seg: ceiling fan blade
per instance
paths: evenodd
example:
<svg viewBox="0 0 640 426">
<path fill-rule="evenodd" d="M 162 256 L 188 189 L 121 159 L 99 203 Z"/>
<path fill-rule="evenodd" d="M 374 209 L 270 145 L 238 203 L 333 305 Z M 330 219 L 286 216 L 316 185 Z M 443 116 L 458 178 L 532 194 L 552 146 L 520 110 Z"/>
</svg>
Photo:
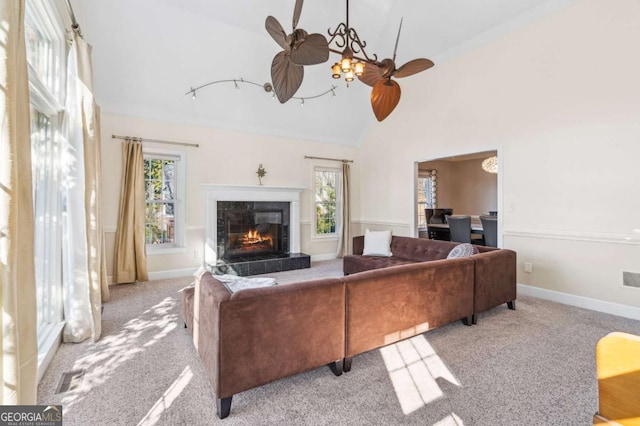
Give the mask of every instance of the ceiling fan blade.
<svg viewBox="0 0 640 426">
<path fill-rule="evenodd" d="M 358 79 L 365 84 L 373 87 L 382 79 L 379 67 L 374 64 L 366 63 L 363 74 L 360 76 L 358 76 Z"/>
<path fill-rule="evenodd" d="M 296 28 L 300 17 L 301 11 L 303 4 L 303 0 L 296 0 L 293 17 L 293 29 L 295 29 Z"/>
<path fill-rule="evenodd" d="M 265 27 L 267 31 L 271 36 L 282 48 L 286 50 L 288 46 L 287 43 L 287 36 L 282 27 L 277 19 L 272 16 L 267 16 L 265 23 Z"/>
<path fill-rule="evenodd" d="M 431 60 L 423 58 L 419 58 L 408 62 L 400 67 L 393 75 L 400 78 L 410 76 L 417 73 L 421 72 L 434 66 L 434 64 Z"/>
<path fill-rule="evenodd" d="M 291 51 L 291 60 L 294 64 L 301 65 L 314 65 L 326 62 L 329 57 L 329 47 L 326 39 L 323 35 L 315 33 L 307 35 L 300 43 L 295 45 Z"/>
<path fill-rule="evenodd" d="M 377 82 L 371 93 L 371 104 L 375 115 L 378 121 L 383 121 L 395 108 L 399 102 L 401 94 L 400 86 L 394 81 L 390 79 L 385 79 Z"/>
<path fill-rule="evenodd" d="M 271 72 L 272 81 L 274 90 L 281 104 L 287 102 L 296 92 L 299 88 L 302 82 L 304 74 L 304 68 L 291 62 L 288 52 L 283 51 L 277 54 L 274 58 L 272 63 Z"/>
</svg>

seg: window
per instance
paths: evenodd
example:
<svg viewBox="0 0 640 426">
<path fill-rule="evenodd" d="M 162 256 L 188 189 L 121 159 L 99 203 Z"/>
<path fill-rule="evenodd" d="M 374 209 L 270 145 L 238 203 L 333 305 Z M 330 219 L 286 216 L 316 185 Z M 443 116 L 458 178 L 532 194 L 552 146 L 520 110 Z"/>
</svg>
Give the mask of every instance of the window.
<svg viewBox="0 0 640 426">
<path fill-rule="evenodd" d="M 315 195 L 314 204 L 315 215 L 314 224 L 315 236 L 335 236 L 339 228 L 339 215 L 341 199 L 341 170 L 333 168 L 326 168 L 316 167 L 314 171 L 315 179 Z"/>
<path fill-rule="evenodd" d="M 181 198 L 184 186 L 184 153 L 180 152 L 160 150 L 156 149 L 149 151 L 145 149 L 144 162 L 146 210 L 145 219 L 145 233 L 147 248 L 150 253 L 156 252 L 160 249 L 182 247 L 184 243 L 183 226 L 184 219 Z"/>
<path fill-rule="evenodd" d="M 26 5 L 25 22 L 25 34 L 29 77 L 33 199 L 34 205 L 34 251 L 37 309 L 37 328 L 39 377 L 41 377 L 48 359 L 52 356 L 63 325 L 63 248 L 62 219 L 65 212 L 65 186 L 68 182 L 65 178 L 64 152 L 60 125 L 64 109 L 62 98 L 66 80 L 66 45 L 64 25 L 50 2 L 27 1 Z"/>
<path fill-rule="evenodd" d="M 429 170 L 427 171 L 419 171 L 417 183 L 417 218 L 418 228 L 426 228 L 427 226 L 425 212 L 425 208 L 436 208 L 436 180 L 437 170 Z"/>
</svg>

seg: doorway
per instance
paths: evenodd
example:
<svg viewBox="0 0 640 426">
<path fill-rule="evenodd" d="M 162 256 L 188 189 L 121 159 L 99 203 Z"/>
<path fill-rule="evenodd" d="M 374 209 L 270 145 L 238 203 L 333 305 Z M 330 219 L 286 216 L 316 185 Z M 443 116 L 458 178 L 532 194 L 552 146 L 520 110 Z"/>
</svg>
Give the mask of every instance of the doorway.
<svg viewBox="0 0 640 426">
<path fill-rule="evenodd" d="M 472 217 L 472 222 L 479 223 L 481 215 L 498 215 L 498 241 L 501 246 L 501 221 L 499 213 L 501 209 L 501 184 L 499 172 L 499 155 L 498 150 L 488 150 L 480 152 L 470 153 L 422 161 L 415 161 L 415 191 L 414 216 L 415 230 L 414 235 L 423 238 L 428 238 L 427 225 L 428 219 L 424 209 L 445 209 L 455 215 L 468 215 Z"/>
</svg>

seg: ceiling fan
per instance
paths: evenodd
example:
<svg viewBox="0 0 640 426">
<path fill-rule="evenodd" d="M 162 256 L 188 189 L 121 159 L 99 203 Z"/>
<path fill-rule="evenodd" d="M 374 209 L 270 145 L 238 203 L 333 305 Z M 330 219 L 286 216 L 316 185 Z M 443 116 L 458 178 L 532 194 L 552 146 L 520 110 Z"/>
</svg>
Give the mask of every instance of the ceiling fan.
<svg viewBox="0 0 640 426">
<path fill-rule="evenodd" d="M 303 29 L 297 27 L 303 4 L 303 0 L 296 0 L 293 16 L 292 33 L 287 35 L 278 20 L 272 16 L 267 16 L 265 24 L 266 29 L 270 36 L 284 49 L 273 58 L 271 69 L 272 82 L 277 96 L 281 103 L 285 103 L 294 95 L 301 85 L 304 74 L 304 65 L 313 65 L 322 63 L 327 61 L 329 56 L 329 47 L 326 38 L 319 33 L 309 34 Z"/>
<path fill-rule="evenodd" d="M 371 104 L 375 115 L 378 121 L 383 121 L 395 108 L 399 102 L 401 94 L 401 90 L 399 85 L 396 81 L 391 79 L 391 77 L 401 78 L 410 76 L 428 69 L 435 65 L 431 60 L 423 58 L 414 59 L 406 63 L 399 68 L 396 68 L 395 59 L 402 26 L 402 20 L 401 20 L 392 59 L 384 59 L 380 62 L 369 64 L 366 66 L 362 75 L 358 76 L 359 80 L 373 88 L 371 94 Z"/>
<path fill-rule="evenodd" d="M 285 103 L 296 93 L 302 82 L 304 75 L 304 65 L 315 65 L 327 61 L 330 51 L 341 55 L 341 62 L 332 65 L 333 78 L 340 78 L 340 72 L 345 73 L 345 81 L 350 82 L 356 75 L 359 80 L 373 88 L 371 94 L 371 105 L 378 121 L 384 120 L 395 108 L 400 100 L 401 92 L 400 86 L 392 77 L 401 78 L 416 74 L 434 66 L 432 61 L 424 58 L 414 59 L 397 68 L 395 63 L 396 53 L 402 25 L 401 21 L 392 57 L 378 62 L 376 54 L 368 56 L 365 50 L 366 42 L 362 41 L 354 28 L 349 26 L 349 0 L 346 0 L 346 23 L 340 23 L 333 32 L 329 30 L 330 41 L 318 33 L 310 34 L 297 26 L 304 0 L 296 0 L 293 17 L 293 32 L 287 36 L 276 17 L 268 16 L 265 23 L 266 30 L 283 49 L 273 59 L 271 69 L 272 81 L 276 95 L 281 103 Z M 330 47 L 333 43 L 343 51 Z"/>
</svg>

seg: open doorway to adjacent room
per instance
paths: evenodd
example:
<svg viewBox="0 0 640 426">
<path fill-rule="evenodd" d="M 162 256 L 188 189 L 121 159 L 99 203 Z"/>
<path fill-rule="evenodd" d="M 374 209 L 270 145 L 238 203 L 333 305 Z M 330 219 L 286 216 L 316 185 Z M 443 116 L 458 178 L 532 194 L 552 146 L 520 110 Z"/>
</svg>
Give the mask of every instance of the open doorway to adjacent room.
<svg viewBox="0 0 640 426">
<path fill-rule="evenodd" d="M 438 214 L 470 215 L 473 224 L 480 224 L 480 216 L 487 215 L 498 216 L 498 241 L 501 246 L 501 222 L 499 212 L 501 204 L 499 197 L 501 193 L 498 165 L 498 150 L 491 150 L 447 157 L 424 161 L 416 161 L 415 166 L 415 231 L 414 235 L 423 238 L 435 237 L 428 232 L 428 223 L 442 223 L 443 218 Z M 425 215 L 425 209 L 435 209 L 436 216 L 427 217 L 435 211 L 428 211 Z"/>
</svg>

